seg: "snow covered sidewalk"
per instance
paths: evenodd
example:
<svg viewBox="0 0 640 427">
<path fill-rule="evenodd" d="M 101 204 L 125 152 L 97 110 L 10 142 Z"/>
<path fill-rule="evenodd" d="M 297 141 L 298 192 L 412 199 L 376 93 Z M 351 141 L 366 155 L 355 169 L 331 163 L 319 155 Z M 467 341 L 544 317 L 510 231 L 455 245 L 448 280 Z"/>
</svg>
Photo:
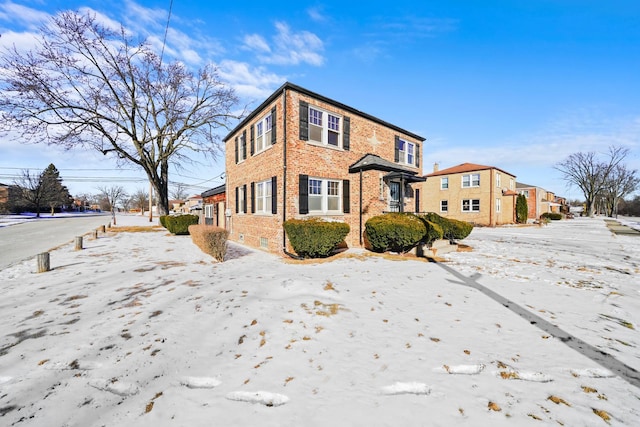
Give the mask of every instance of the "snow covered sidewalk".
<svg viewBox="0 0 640 427">
<path fill-rule="evenodd" d="M 51 252 L 52 272 L 36 274 L 33 259 L 0 271 L 0 424 L 24 426 L 174 425 L 287 426 L 558 425 L 634 425 L 640 417 L 640 389 L 465 282 L 471 280 L 630 367 L 640 370 L 640 281 L 640 238 L 611 235 L 601 219 L 579 219 L 539 227 L 477 228 L 464 242 L 474 250 L 449 254 L 444 265 L 413 258 L 391 258 L 353 249 L 332 260 L 299 263 L 236 245 L 230 247 L 228 260 L 219 264 L 195 247 L 188 236 L 169 236 L 165 230 L 134 233 L 109 231 L 104 237 L 86 241 L 83 251 L 73 251 L 73 244 Z M 150 225 L 146 218 L 118 216 L 118 228 L 129 224 Z"/>
</svg>

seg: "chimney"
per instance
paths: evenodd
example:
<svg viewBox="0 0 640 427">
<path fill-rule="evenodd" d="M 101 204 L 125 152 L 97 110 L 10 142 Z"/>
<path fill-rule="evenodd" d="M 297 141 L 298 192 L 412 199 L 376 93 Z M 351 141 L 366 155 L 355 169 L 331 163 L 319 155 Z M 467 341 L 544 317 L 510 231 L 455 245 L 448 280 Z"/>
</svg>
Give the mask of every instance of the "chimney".
<svg viewBox="0 0 640 427">
<path fill-rule="evenodd" d="M 436 161 L 433 166 L 433 171 L 434 173 L 439 171 L 439 165 Z"/>
</svg>

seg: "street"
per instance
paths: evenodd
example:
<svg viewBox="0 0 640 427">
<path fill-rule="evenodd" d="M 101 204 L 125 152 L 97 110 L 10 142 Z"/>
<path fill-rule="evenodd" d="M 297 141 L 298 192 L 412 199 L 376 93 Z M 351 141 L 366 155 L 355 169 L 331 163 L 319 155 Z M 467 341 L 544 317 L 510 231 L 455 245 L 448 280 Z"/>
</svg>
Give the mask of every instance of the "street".
<svg viewBox="0 0 640 427">
<path fill-rule="evenodd" d="M 59 245 L 72 241 L 75 237 L 91 232 L 101 225 L 106 225 L 111 221 L 111 216 L 107 214 L 102 215 L 80 216 L 65 216 L 35 219 L 19 224 L 4 227 L 0 227 L 0 270 L 5 268 L 15 263 L 35 256 L 39 253 L 45 252 Z"/>
</svg>

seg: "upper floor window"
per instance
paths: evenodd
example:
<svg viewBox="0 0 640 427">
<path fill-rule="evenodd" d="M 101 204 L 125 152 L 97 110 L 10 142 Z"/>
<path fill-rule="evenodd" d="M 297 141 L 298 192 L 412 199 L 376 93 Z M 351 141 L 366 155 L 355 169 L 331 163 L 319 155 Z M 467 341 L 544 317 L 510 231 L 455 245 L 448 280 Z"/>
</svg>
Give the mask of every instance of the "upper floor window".
<svg viewBox="0 0 640 427">
<path fill-rule="evenodd" d="M 448 189 L 449 187 L 449 179 L 448 177 L 444 177 L 440 179 L 440 188 L 443 189 Z"/>
<path fill-rule="evenodd" d="M 247 158 L 247 154 L 246 133 L 246 129 L 236 138 L 235 143 L 236 163 L 243 161 Z"/>
<path fill-rule="evenodd" d="M 524 198 L 529 198 L 529 191 L 527 190 L 522 190 L 520 193 L 526 197 Z"/>
<path fill-rule="evenodd" d="M 308 107 L 309 115 L 309 140 L 337 147 L 341 147 L 341 117 L 337 115 L 318 109 L 315 107 Z"/>
<path fill-rule="evenodd" d="M 463 199 L 462 202 L 462 212 L 479 212 L 480 210 L 480 200 L 478 199 Z"/>
<path fill-rule="evenodd" d="M 462 176 L 462 186 L 463 188 L 474 187 L 479 187 L 480 185 L 480 174 L 468 174 Z"/>
<path fill-rule="evenodd" d="M 396 162 L 403 163 L 408 165 L 417 166 L 416 149 L 416 143 L 406 141 L 399 138 L 396 140 L 397 156 Z"/>
<path fill-rule="evenodd" d="M 272 114 L 270 113 L 261 120 L 255 124 L 256 142 L 256 152 L 260 152 L 272 145 L 272 138 L 271 138 L 273 122 L 272 119 Z"/>
<path fill-rule="evenodd" d="M 512 191 L 514 188 L 514 180 L 512 179 L 510 179 L 509 187 Z"/>
<path fill-rule="evenodd" d="M 496 173 L 496 187 L 501 187 L 501 175 L 500 173 Z"/>
</svg>

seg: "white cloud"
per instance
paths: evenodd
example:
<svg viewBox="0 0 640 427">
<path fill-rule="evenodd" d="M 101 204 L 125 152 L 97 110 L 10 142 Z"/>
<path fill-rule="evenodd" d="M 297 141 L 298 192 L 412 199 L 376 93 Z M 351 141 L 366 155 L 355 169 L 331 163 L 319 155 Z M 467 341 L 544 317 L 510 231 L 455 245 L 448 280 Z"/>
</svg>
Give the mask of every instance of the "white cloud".
<svg viewBox="0 0 640 427">
<path fill-rule="evenodd" d="M 18 24 L 27 28 L 30 30 L 37 30 L 40 26 L 48 21 L 50 17 L 48 13 L 11 2 L 12 1 L 8 1 L 0 4 L 0 21 L 6 21 L 14 25 Z"/>
<path fill-rule="evenodd" d="M 275 25 L 277 32 L 272 41 L 272 46 L 271 48 L 263 37 L 255 34 L 246 36 L 244 40 L 244 48 L 252 51 L 257 52 L 259 61 L 267 64 L 286 65 L 297 65 L 303 63 L 309 64 L 315 66 L 321 66 L 325 62 L 321 52 L 325 49 L 323 43 L 319 37 L 312 33 L 307 31 L 293 32 L 287 24 L 282 22 L 277 22 Z"/>
<path fill-rule="evenodd" d="M 234 89 L 239 97 L 250 100 L 263 100 L 273 92 L 274 88 L 282 84 L 286 80 L 284 77 L 268 71 L 263 67 L 258 67 L 252 68 L 248 63 L 229 60 L 224 60 L 219 65 L 219 73 L 221 78 L 229 83 Z"/>
</svg>

